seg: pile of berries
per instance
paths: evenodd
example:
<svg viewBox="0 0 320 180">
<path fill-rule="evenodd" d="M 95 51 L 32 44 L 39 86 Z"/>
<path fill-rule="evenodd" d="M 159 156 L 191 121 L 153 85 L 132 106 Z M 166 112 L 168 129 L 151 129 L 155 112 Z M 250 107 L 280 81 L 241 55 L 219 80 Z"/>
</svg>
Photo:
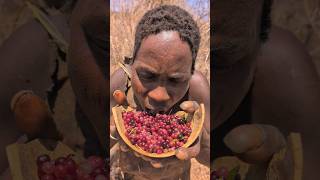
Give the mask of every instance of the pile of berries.
<svg viewBox="0 0 320 180">
<path fill-rule="evenodd" d="M 72 158 L 73 155 L 69 155 L 66 157 L 60 157 L 52 161 L 46 153 L 37 157 L 38 172 L 38 176 L 40 180 L 105 180 L 110 179 L 106 177 L 108 177 L 108 173 L 105 167 L 105 162 L 101 157 L 97 156 L 91 156 L 85 161 L 79 164 L 77 164 Z"/>
<path fill-rule="evenodd" d="M 126 131 L 125 133 L 127 137 L 133 145 L 137 145 L 142 149 L 150 153 L 155 153 L 159 154 L 170 151 L 174 150 L 184 145 L 187 141 L 192 131 L 191 128 L 191 122 L 186 119 L 187 118 L 182 118 L 176 115 L 172 115 L 160 114 L 152 115 L 146 112 L 139 111 L 135 112 L 130 111 L 128 112 L 123 112 L 122 115 Z"/>
<path fill-rule="evenodd" d="M 219 169 L 215 169 L 211 172 L 210 179 L 213 180 L 225 180 L 230 179 L 230 172 L 232 171 L 227 171 L 229 170 L 225 167 L 220 167 Z M 236 172 L 234 175 L 231 179 L 236 180 L 241 180 L 241 178 L 240 174 Z"/>
</svg>

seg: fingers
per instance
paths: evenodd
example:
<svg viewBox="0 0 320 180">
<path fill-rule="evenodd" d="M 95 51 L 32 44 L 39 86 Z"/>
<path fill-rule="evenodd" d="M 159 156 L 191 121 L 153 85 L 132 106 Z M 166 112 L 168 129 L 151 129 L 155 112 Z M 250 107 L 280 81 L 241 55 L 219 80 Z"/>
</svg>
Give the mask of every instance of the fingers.
<svg viewBox="0 0 320 180">
<path fill-rule="evenodd" d="M 51 112 L 48 105 L 45 100 L 35 94 L 31 91 L 23 90 L 16 93 L 13 97 L 10 105 L 18 128 L 22 133 L 26 134 L 30 141 L 35 138 L 48 138 L 57 140 L 61 139 L 61 135 L 57 129 L 56 125 Z"/>
<path fill-rule="evenodd" d="M 119 142 L 119 146 L 120 150 L 124 152 L 128 152 L 129 151 L 129 147 L 125 144 L 125 142 L 120 139 L 118 142 Z"/>
<path fill-rule="evenodd" d="M 184 101 L 184 102 L 180 104 L 180 108 L 184 111 L 188 113 L 192 113 L 196 111 L 199 107 L 199 104 L 195 101 Z"/>
<path fill-rule="evenodd" d="M 283 147 L 285 146 L 285 138 L 278 129 L 272 126 L 268 125 L 261 125 L 253 124 L 251 125 L 246 125 L 240 126 L 234 129 L 225 137 L 224 141 L 227 146 L 241 159 L 246 162 L 256 164 L 263 163 L 269 161 L 273 154 L 279 151 Z"/>
<path fill-rule="evenodd" d="M 115 125 L 113 116 L 111 116 L 110 119 L 110 138 L 113 140 L 117 141 L 119 139 L 119 135 L 118 133 Z"/>
<path fill-rule="evenodd" d="M 243 153 L 256 148 L 258 147 L 264 142 L 265 136 L 264 132 L 256 125 L 244 125 L 237 127 L 232 130 L 225 136 L 224 141 L 227 146 L 235 153 L 239 153 L 237 154 Z"/>
<path fill-rule="evenodd" d="M 152 161 L 150 162 L 153 167 L 156 168 L 162 168 L 163 166 L 164 165 L 160 162 L 156 161 Z"/>
<path fill-rule="evenodd" d="M 198 138 L 197 142 L 198 141 L 194 146 L 187 148 L 182 147 L 176 150 L 176 154 L 175 154 L 178 159 L 181 160 L 188 160 L 192 158 L 195 158 L 200 152 L 200 141 Z"/>
<path fill-rule="evenodd" d="M 24 95 L 29 94 L 34 95 L 34 93 L 32 91 L 28 90 L 22 90 L 20 91 L 13 96 L 10 103 L 10 107 L 12 111 L 15 109 L 15 106 L 19 99 Z"/>
<path fill-rule="evenodd" d="M 164 166 L 168 166 L 174 164 L 176 164 L 178 160 L 177 159 L 176 157 L 170 157 L 166 158 L 160 159 L 152 158 L 148 158 L 143 160 L 148 160 L 153 167 L 156 168 L 163 168 Z"/>
<path fill-rule="evenodd" d="M 115 125 L 110 125 L 110 138 L 114 140 L 118 140 L 118 135 Z"/>
<path fill-rule="evenodd" d="M 135 152 L 133 152 L 136 157 L 141 158 L 145 161 L 151 162 L 149 163 L 155 168 L 161 168 L 163 167 L 163 163 L 157 160 L 150 158 L 149 158 L 134 151 Z"/>
<path fill-rule="evenodd" d="M 113 97 L 115 101 L 118 105 L 126 105 L 128 104 L 127 99 L 125 93 L 120 90 L 115 90 L 113 93 Z"/>
</svg>

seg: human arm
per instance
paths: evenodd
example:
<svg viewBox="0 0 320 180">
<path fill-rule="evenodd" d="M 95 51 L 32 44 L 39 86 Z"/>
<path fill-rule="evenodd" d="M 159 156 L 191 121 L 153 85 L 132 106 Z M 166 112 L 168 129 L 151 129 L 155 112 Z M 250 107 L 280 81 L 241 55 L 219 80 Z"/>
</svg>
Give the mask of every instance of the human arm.
<svg viewBox="0 0 320 180">
<path fill-rule="evenodd" d="M 101 30 L 105 27 L 106 11 L 106 5 L 104 1 L 100 0 L 94 2 L 86 0 L 82 0 L 77 2 L 72 14 L 70 22 L 71 33 L 68 60 L 68 68 L 70 79 L 70 81 L 78 101 L 82 110 L 93 125 L 98 136 L 100 142 L 103 147 L 107 147 L 105 141 L 108 136 L 105 129 L 107 120 L 107 112 L 108 82 L 104 75 L 109 71 L 104 68 L 106 66 L 100 65 L 107 63 L 107 57 L 103 55 L 104 49 L 101 49 L 105 46 L 95 46 L 91 48 L 87 40 L 88 35 L 94 39 L 94 43 L 100 44 L 100 42 L 104 42 L 105 38 L 107 38 Z M 89 32 L 84 31 L 89 29 Z M 92 28 L 94 27 L 101 27 L 99 28 Z"/>
<path fill-rule="evenodd" d="M 199 103 L 203 103 L 205 107 L 205 118 L 203 132 L 201 139 L 200 153 L 199 154 L 196 158 L 199 162 L 209 167 L 210 163 L 210 121 L 212 122 L 210 118 L 210 89 L 208 81 L 204 75 L 198 71 L 195 71 L 190 81 L 190 99 L 195 101 Z"/>
<path fill-rule="evenodd" d="M 265 164 L 266 169 L 270 158 L 283 147 L 288 145 L 283 143 L 284 138 L 292 132 L 296 132 L 301 134 L 304 154 L 304 179 L 313 179 L 316 175 L 316 165 L 319 160 L 317 153 L 319 151 L 320 145 L 316 139 L 320 135 L 312 129 L 319 129 L 319 124 L 320 114 L 318 109 L 320 100 L 320 81 L 310 57 L 300 42 L 289 32 L 278 28 L 272 28 L 270 39 L 262 48 L 262 52 L 259 56 L 252 94 L 251 110 L 252 114 L 253 125 L 245 125 L 234 129 L 225 137 L 225 142 L 229 148 L 238 154 L 247 154 L 247 162 L 254 157 L 260 159 L 254 164 Z M 287 171 L 292 174 L 292 163 L 287 165 Z M 293 158 L 289 156 L 282 162 L 292 162 Z M 255 154 L 249 153 L 249 149 L 255 151 Z M 266 134 L 266 138 L 262 138 L 261 134 Z M 256 125 L 261 126 L 258 130 Z"/>
</svg>

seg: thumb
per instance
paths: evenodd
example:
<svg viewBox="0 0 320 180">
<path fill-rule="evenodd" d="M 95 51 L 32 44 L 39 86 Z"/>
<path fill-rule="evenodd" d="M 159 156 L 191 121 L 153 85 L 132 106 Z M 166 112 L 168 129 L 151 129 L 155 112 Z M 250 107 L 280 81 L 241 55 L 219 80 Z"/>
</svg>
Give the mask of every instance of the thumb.
<svg viewBox="0 0 320 180">
<path fill-rule="evenodd" d="M 178 159 L 183 160 L 188 160 L 192 158 L 195 158 L 200 152 L 200 144 L 201 136 L 199 136 L 199 137 L 196 141 L 192 146 L 187 148 L 183 147 L 182 147 L 178 149 L 177 149 L 175 154 Z"/>
<path fill-rule="evenodd" d="M 185 101 L 180 104 L 180 108 L 184 111 L 188 113 L 193 113 L 199 108 L 199 104 L 195 101 Z"/>
<path fill-rule="evenodd" d="M 113 93 L 113 97 L 115 101 L 118 105 L 128 105 L 127 99 L 125 93 L 123 91 L 119 90 L 115 90 Z"/>
<path fill-rule="evenodd" d="M 256 164 L 263 163 L 269 161 L 273 154 L 279 151 L 283 147 L 285 146 L 285 138 L 277 128 L 269 125 L 252 124 L 250 125 L 242 125 L 233 129 L 225 136 L 224 141 L 227 146 L 241 159 L 246 162 Z"/>
</svg>

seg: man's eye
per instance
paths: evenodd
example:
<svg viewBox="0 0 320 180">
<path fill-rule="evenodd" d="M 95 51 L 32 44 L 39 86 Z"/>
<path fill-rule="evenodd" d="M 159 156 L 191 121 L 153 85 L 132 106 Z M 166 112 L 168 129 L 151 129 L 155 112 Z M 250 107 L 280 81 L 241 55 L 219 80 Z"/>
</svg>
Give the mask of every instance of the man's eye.
<svg viewBox="0 0 320 180">
<path fill-rule="evenodd" d="M 183 81 L 183 79 L 181 78 L 169 78 L 169 82 L 174 83 L 178 83 Z"/>
</svg>

